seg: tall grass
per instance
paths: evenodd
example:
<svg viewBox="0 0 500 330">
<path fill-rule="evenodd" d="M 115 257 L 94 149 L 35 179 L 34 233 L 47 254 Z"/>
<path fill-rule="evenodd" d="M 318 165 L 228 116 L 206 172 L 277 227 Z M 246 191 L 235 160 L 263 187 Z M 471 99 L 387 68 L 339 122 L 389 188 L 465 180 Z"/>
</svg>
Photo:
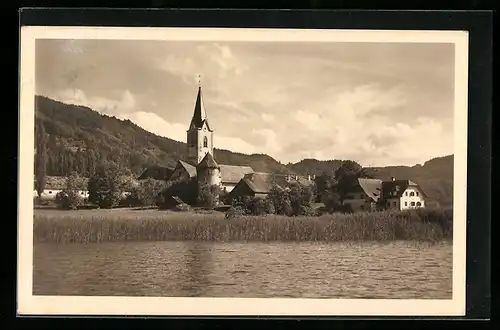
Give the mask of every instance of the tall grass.
<svg viewBox="0 0 500 330">
<path fill-rule="evenodd" d="M 118 212 L 82 211 L 60 211 L 45 213 L 35 211 L 34 224 L 34 242 L 83 243 L 119 241 L 170 241 L 181 240 L 214 241 L 347 241 L 364 240 L 368 241 L 417 240 L 432 241 L 452 239 L 452 209 L 423 209 L 409 211 L 392 211 L 365 213 L 324 215 L 319 217 L 290 217 L 270 215 L 264 216 L 243 216 L 233 219 L 225 219 L 223 213 L 202 214 L 153 211 Z"/>
</svg>

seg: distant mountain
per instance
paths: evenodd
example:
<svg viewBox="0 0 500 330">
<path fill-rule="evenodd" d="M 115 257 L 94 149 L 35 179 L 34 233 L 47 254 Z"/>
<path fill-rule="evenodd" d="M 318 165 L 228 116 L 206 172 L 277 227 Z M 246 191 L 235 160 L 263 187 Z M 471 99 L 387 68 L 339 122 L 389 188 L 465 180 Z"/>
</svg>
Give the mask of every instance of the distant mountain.
<svg viewBox="0 0 500 330">
<path fill-rule="evenodd" d="M 178 159 L 186 159 L 186 143 L 162 137 L 147 131 L 128 120 L 122 120 L 115 117 L 103 115 L 87 107 L 67 104 L 41 96 L 35 96 L 35 119 L 37 124 L 43 123 L 43 127 L 48 135 L 47 151 L 48 155 L 47 175 L 66 175 L 75 170 L 84 175 L 88 175 L 98 163 L 104 160 L 113 161 L 137 175 L 150 166 L 159 166 L 174 167 Z M 453 177 L 453 156 L 431 159 L 422 166 L 395 166 L 374 168 L 376 178 L 387 179 L 392 176 L 412 180 L 420 184 L 431 198 L 443 204 L 451 204 Z M 218 163 L 232 165 L 247 165 L 259 172 L 302 174 L 303 175 L 312 174 L 333 173 L 341 164 L 341 160 L 320 161 L 315 159 L 306 159 L 294 164 L 283 164 L 265 154 L 255 154 L 249 155 L 215 148 L 214 155 Z"/>
</svg>

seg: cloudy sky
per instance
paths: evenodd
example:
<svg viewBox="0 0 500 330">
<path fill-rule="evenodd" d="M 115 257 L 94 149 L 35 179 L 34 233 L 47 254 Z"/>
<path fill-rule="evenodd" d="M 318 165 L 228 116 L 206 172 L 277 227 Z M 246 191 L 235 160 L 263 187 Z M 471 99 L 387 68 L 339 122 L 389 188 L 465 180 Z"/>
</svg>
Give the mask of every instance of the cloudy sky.
<svg viewBox="0 0 500 330">
<path fill-rule="evenodd" d="M 85 105 L 103 113 L 132 121 L 151 132 L 185 142 L 187 127 L 192 116 L 200 73 L 205 106 L 211 127 L 215 129 L 214 141 L 215 147 L 246 153 L 267 153 L 283 163 L 296 162 L 304 158 L 329 159 L 353 159 L 365 166 L 414 165 L 435 157 L 453 154 L 454 44 L 301 42 L 217 42 L 110 40 L 36 40 L 36 93 L 68 103 Z"/>
</svg>

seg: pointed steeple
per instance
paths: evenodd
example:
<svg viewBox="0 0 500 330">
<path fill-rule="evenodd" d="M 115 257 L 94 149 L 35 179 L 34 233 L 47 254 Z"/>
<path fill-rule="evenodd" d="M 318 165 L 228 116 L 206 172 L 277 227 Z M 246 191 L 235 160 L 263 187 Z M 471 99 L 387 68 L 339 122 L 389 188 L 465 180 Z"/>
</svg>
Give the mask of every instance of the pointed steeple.
<svg viewBox="0 0 500 330">
<path fill-rule="evenodd" d="M 201 128 L 203 124 L 204 121 L 206 121 L 207 117 L 206 111 L 204 107 L 202 94 L 201 90 L 201 86 L 199 86 L 193 115 L 190 126 L 191 127 Z"/>
</svg>

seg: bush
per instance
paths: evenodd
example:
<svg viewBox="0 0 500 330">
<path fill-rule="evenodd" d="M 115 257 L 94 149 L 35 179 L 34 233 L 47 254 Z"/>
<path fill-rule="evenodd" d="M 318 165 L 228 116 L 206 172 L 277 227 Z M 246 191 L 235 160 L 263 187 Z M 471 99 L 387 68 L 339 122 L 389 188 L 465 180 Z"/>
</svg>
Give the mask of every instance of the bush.
<svg viewBox="0 0 500 330">
<path fill-rule="evenodd" d="M 55 201 L 59 208 L 67 210 L 74 210 L 83 204 L 83 199 L 79 193 L 83 188 L 83 182 L 81 177 L 77 173 L 73 172 L 68 176 L 66 180 L 66 184 L 62 191 L 57 194 Z"/>
<path fill-rule="evenodd" d="M 217 185 L 205 185 L 201 187 L 200 186 L 198 193 L 198 197 L 197 199 L 198 205 L 210 208 L 212 208 L 216 207 L 219 203 L 219 196 L 221 192 L 220 187 Z"/>
<path fill-rule="evenodd" d="M 225 219 L 233 219 L 237 218 L 246 214 L 245 210 L 243 207 L 239 206 L 231 206 L 229 210 L 225 213 Z"/>
<path fill-rule="evenodd" d="M 266 214 L 266 205 L 265 201 L 261 198 L 253 198 L 253 199 L 250 205 L 249 206 L 250 214 L 255 215 L 262 215 Z"/>
<path fill-rule="evenodd" d="M 299 210 L 299 214 L 297 215 L 306 216 L 317 216 L 318 214 L 318 212 L 316 210 L 309 206 L 301 205 Z"/>
<path fill-rule="evenodd" d="M 148 206 L 155 205 L 157 200 L 156 200 L 158 195 L 166 186 L 164 181 L 156 180 L 152 178 L 148 178 L 148 179 L 141 182 L 138 187 L 134 191 L 137 197 L 138 201 L 144 206 Z"/>
<path fill-rule="evenodd" d="M 274 205 L 267 197 L 265 200 L 264 198 L 264 203 L 265 213 L 268 214 L 275 214 L 276 212 Z"/>
<path fill-rule="evenodd" d="M 64 190 L 58 193 L 57 194 L 55 200 L 59 208 L 66 210 L 73 210 L 78 209 L 79 206 L 83 205 L 83 200 L 80 195 L 76 192 L 72 191 L 64 191 Z"/>
</svg>

